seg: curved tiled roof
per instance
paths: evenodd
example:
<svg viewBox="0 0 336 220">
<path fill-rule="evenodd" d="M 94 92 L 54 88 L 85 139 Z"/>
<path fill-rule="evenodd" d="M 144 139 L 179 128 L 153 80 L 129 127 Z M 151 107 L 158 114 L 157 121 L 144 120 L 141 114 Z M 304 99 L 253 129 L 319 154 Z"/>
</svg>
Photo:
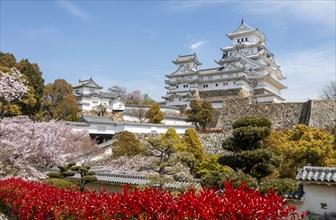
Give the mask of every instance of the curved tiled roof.
<svg viewBox="0 0 336 220">
<path fill-rule="evenodd" d="M 96 172 L 97 182 L 98 182 L 121 185 L 147 185 L 152 181 L 143 175 L 136 174 L 132 173 L 113 173 L 115 172 L 109 170 L 108 167 L 102 166 L 94 166 L 89 170 Z M 177 189 L 194 186 L 196 185 L 198 188 L 200 184 L 186 181 L 173 181 L 172 182 L 164 183 L 166 188 Z M 68 178 L 79 179 L 80 177 L 79 173 L 74 176 Z"/>
<path fill-rule="evenodd" d="M 305 166 L 304 168 L 300 169 L 296 177 L 296 180 L 301 181 L 305 181 L 321 183 L 331 183 L 336 184 L 336 168 L 334 167 L 321 167 Z"/>
</svg>

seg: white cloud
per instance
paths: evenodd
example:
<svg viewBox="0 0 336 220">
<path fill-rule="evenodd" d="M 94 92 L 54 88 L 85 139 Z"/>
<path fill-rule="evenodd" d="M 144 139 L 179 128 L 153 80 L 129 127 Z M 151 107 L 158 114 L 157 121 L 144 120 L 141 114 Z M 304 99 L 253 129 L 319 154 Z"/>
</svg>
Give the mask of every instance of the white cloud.
<svg viewBox="0 0 336 220">
<path fill-rule="evenodd" d="M 202 39 L 199 39 L 195 38 L 190 35 L 187 36 L 187 41 L 186 45 L 189 49 L 193 51 L 201 49 L 207 42 L 207 41 L 201 38 Z"/>
<path fill-rule="evenodd" d="M 287 101 L 305 101 L 308 99 L 314 99 L 319 98 L 319 95 L 322 88 L 332 80 L 334 80 L 336 75 L 335 50 L 332 48 L 316 48 L 312 49 L 309 49 L 297 52 L 288 53 L 284 56 L 278 56 L 277 63 L 281 65 L 282 74 L 288 78 L 282 82 L 289 88 L 285 90 L 283 92 L 284 99 L 285 97 Z"/>
<path fill-rule="evenodd" d="M 72 15 L 78 18 L 85 20 L 89 19 L 89 17 L 87 13 L 86 13 L 77 6 L 72 3 L 73 2 L 61 0 L 59 2 L 62 7 L 63 8 Z"/>
<path fill-rule="evenodd" d="M 190 49 L 195 50 L 199 49 L 207 42 L 205 40 L 202 40 L 195 42 L 191 44 Z"/>
</svg>

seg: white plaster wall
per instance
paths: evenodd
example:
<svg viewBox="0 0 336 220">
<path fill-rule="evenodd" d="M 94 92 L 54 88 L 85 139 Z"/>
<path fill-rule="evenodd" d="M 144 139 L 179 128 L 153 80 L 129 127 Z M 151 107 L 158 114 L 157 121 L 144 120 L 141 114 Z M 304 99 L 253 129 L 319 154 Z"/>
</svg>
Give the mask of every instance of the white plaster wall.
<svg viewBox="0 0 336 220">
<path fill-rule="evenodd" d="M 183 119 L 171 118 L 165 118 L 162 122 L 163 124 L 168 125 L 192 125 L 192 123 L 191 122 L 187 122 Z"/>
<path fill-rule="evenodd" d="M 336 185 L 332 185 L 330 186 L 319 184 L 321 185 L 313 184 L 306 184 L 305 183 L 304 188 L 305 193 L 303 199 L 304 199 L 303 203 L 299 204 L 298 209 L 299 212 L 306 211 L 308 210 L 315 213 L 320 214 L 328 213 L 332 212 L 336 213 Z M 322 209 L 321 207 L 321 203 L 327 203 L 327 209 Z"/>
<path fill-rule="evenodd" d="M 90 134 L 115 134 L 126 130 L 135 133 L 158 133 L 162 134 L 166 132 L 169 127 L 173 127 L 179 135 L 184 133 L 186 129 L 190 128 L 194 128 L 194 126 L 190 125 L 176 125 L 178 124 L 172 125 L 157 124 L 139 123 L 121 123 L 119 124 L 92 124 L 89 126 L 84 128 L 83 126 L 78 126 L 74 125 L 73 130 L 79 131 L 84 129 L 88 130 Z"/>
<path fill-rule="evenodd" d="M 123 111 L 125 110 L 125 106 L 124 102 L 121 102 L 123 101 L 116 99 L 118 100 L 113 101 L 112 104 L 112 110 L 118 110 Z"/>
<path fill-rule="evenodd" d="M 83 94 L 87 94 L 95 92 L 95 93 L 99 93 L 100 91 L 100 89 L 96 89 L 92 88 L 84 87 L 82 91 L 83 91 Z"/>
</svg>

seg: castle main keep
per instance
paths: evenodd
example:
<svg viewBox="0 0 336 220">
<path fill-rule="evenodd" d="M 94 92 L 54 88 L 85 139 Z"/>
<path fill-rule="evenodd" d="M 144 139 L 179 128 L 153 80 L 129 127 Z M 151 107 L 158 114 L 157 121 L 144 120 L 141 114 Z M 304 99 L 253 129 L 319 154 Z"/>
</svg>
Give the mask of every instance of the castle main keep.
<svg viewBox="0 0 336 220">
<path fill-rule="evenodd" d="M 163 96 L 167 105 L 180 106 L 188 106 L 190 100 L 194 99 L 211 100 L 213 103 L 227 96 L 249 97 L 259 103 L 278 103 L 284 101 L 280 91 L 286 88 L 281 81 L 286 78 L 282 74 L 280 68 L 275 62 L 274 55 L 268 50 L 266 42 L 267 40 L 264 34 L 257 29 L 249 26 L 242 21 L 239 27 L 232 33 L 226 35 L 232 41 L 232 45 L 227 47 L 221 48 L 222 54 L 221 58 L 214 61 L 220 66 L 215 68 L 205 69 L 199 69 L 200 63 L 195 53 L 190 55 L 180 55 L 176 60 L 172 61 L 178 69 L 172 73 L 165 75 L 167 79 L 166 84 L 167 94 Z"/>
</svg>

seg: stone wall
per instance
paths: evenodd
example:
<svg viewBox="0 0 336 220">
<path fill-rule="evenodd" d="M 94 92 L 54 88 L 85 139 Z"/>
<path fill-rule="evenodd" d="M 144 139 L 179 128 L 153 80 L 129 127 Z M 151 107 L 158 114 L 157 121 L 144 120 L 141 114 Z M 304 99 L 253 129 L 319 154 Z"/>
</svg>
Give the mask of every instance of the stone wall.
<svg viewBox="0 0 336 220">
<path fill-rule="evenodd" d="M 199 136 L 201 142 L 204 149 L 207 154 L 212 154 L 217 153 L 215 154 L 222 153 L 223 151 L 222 144 L 225 138 L 226 138 L 231 134 L 227 133 L 211 133 L 207 134 L 201 133 Z M 135 134 L 136 138 L 142 141 L 143 143 L 148 138 L 157 138 L 161 136 L 161 134 Z M 182 137 L 184 136 L 182 135 L 181 135 Z"/>
<path fill-rule="evenodd" d="M 332 129 L 332 127 L 336 125 L 336 101 L 330 100 L 313 100 L 312 103 L 310 113 L 310 118 L 309 123 L 308 125 L 315 128 L 326 128 L 330 130 Z"/>
<path fill-rule="evenodd" d="M 324 100 L 311 100 L 307 102 L 276 103 L 254 103 L 251 98 L 239 98 L 224 98 L 223 103 L 222 111 L 216 126 L 217 129 L 221 129 L 225 132 L 230 132 L 232 123 L 238 119 L 245 116 L 256 116 L 269 118 L 272 121 L 274 129 L 291 128 L 297 124 L 302 123 L 306 124 L 312 127 L 321 128 L 330 128 L 335 125 L 336 101 Z"/>
<path fill-rule="evenodd" d="M 225 138 L 226 138 L 230 135 L 227 131 L 226 133 L 217 133 L 199 134 L 199 137 L 206 153 L 209 154 L 218 154 L 224 152 L 223 147 L 222 149 L 222 144 Z"/>
<path fill-rule="evenodd" d="M 250 96 L 248 91 L 244 89 L 230 89 L 226 90 L 221 90 L 203 91 L 199 91 L 199 95 L 201 99 L 208 99 L 214 97 L 246 97 Z"/>
</svg>

